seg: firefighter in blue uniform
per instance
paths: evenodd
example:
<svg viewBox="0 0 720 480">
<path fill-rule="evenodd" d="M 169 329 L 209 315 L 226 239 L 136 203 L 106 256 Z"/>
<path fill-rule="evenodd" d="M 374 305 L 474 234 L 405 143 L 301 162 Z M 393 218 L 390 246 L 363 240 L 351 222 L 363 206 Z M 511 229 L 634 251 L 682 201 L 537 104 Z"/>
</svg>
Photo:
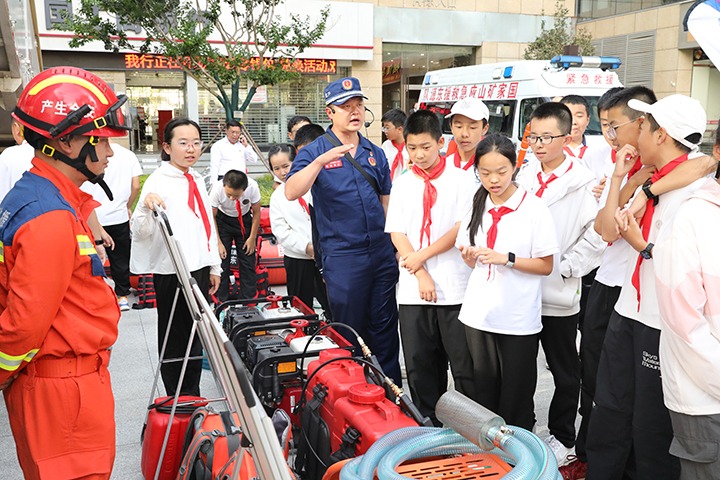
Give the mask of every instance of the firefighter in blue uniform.
<svg viewBox="0 0 720 480">
<path fill-rule="evenodd" d="M 322 256 L 323 274 L 334 319 L 350 325 L 357 330 L 377 357 L 386 374 L 396 382 L 400 382 L 398 316 L 395 288 L 398 278 L 398 267 L 390 237 L 384 231 L 385 217 L 391 186 L 389 166 L 383 151 L 358 133 L 365 124 L 364 96 L 357 78 L 344 78 L 328 84 L 324 92 L 326 112 L 332 123 L 326 134 L 300 150 L 287 177 L 285 193 L 289 200 L 295 200 L 311 189 Z M 356 161 L 357 167 L 347 158 L 346 153 Z"/>
</svg>

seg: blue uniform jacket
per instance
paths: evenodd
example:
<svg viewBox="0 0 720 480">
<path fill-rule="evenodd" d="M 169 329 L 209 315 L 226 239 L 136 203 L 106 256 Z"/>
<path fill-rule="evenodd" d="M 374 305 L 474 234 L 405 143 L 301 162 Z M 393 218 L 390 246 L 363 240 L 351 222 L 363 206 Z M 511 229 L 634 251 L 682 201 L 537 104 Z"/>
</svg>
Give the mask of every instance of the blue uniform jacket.
<svg viewBox="0 0 720 480">
<path fill-rule="evenodd" d="M 384 232 L 385 220 L 384 210 L 377 194 L 365 177 L 349 162 L 343 157 L 341 166 L 334 168 L 323 168 L 317 177 L 311 189 L 320 244 L 324 255 L 340 255 L 367 252 L 380 248 L 391 248 L 389 235 Z M 383 151 L 361 135 L 354 159 L 376 180 L 382 195 L 389 195 L 391 188 L 389 165 Z M 299 151 L 287 178 L 304 168 L 316 158 L 334 147 L 325 137 L 320 137 Z M 328 129 L 329 135 L 335 135 Z"/>
</svg>

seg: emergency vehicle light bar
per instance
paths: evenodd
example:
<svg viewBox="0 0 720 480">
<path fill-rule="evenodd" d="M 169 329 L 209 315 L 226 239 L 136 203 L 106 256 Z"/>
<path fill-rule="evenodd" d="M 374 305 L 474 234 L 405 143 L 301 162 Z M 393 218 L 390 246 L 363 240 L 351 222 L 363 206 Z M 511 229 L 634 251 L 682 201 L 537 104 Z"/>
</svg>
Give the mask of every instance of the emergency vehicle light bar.
<svg viewBox="0 0 720 480">
<path fill-rule="evenodd" d="M 604 71 L 611 69 L 618 69 L 622 63 L 619 57 L 603 56 L 577 56 L 559 55 L 554 57 L 550 61 L 551 64 L 561 68 L 566 69 L 574 67 L 599 68 Z"/>
</svg>

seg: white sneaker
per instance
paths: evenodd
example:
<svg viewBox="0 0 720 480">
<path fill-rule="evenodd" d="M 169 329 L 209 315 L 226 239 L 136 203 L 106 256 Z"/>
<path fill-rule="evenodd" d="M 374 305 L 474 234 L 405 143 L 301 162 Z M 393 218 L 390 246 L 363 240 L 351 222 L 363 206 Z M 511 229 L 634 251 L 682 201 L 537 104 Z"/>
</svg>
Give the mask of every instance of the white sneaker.
<svg viewBox="0 0 720 480">
<path fill-rule="evenodd" d="M 127 297 L 125 296 L 120 296 L 122 297 L 118 297 L 118 304 L 120 308 L 121 311 L 129 311 L 130 309 L 129 303 Z"/>
<path fill-rule="evenodd" d="M 548 446 L 550 450 L 554 455 L 557 461 L 558 467 L 561 467 L 570 463 L 568 456 L 574 453 L 574 447 L 570 448 L 566 447 L 558 440 L 553 435 L 549 435 L 544 441 Z"/>
</svg>

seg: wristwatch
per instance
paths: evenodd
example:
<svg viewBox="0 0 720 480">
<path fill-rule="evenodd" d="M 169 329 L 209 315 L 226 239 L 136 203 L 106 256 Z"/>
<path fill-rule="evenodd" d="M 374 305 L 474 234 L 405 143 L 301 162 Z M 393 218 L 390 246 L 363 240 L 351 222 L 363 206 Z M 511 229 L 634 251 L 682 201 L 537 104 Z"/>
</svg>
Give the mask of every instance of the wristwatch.
<svg viewBox="0 0 720 480">
<path fill-rule="evenodd" d="M 648 181 L 642 186 L 642 190 L 645 195 L 646 196 L 648 201 L 652 200 L 654 205 L 657 205 L 659 199 L 657 195 L 653 194 L 651 190 L 652 182 Z"/>
<path fill-rule="evenodd" d="M 101 239 L 96 239 L 94 242 L 97 246 L 105 244 L 103 243 L 105 242 Z"/>
<path fill-rule="evenodd" d="M 648 260 L 652 258 L 652 250 L 655 244 L 651 243 L 647 243 L 649 244 L 645 247 L 645 249 L 640 252 L 639 253 L 642 258 L 646 260 Z"/>
<path fill-rule="evenodd" d="M 516 258 L 515 254 L 511 252 L 508 252 L 508 260 L 506 264 L 504 265 L 507 266 L 509 268 L 513 268 Z"/>
</svg>

